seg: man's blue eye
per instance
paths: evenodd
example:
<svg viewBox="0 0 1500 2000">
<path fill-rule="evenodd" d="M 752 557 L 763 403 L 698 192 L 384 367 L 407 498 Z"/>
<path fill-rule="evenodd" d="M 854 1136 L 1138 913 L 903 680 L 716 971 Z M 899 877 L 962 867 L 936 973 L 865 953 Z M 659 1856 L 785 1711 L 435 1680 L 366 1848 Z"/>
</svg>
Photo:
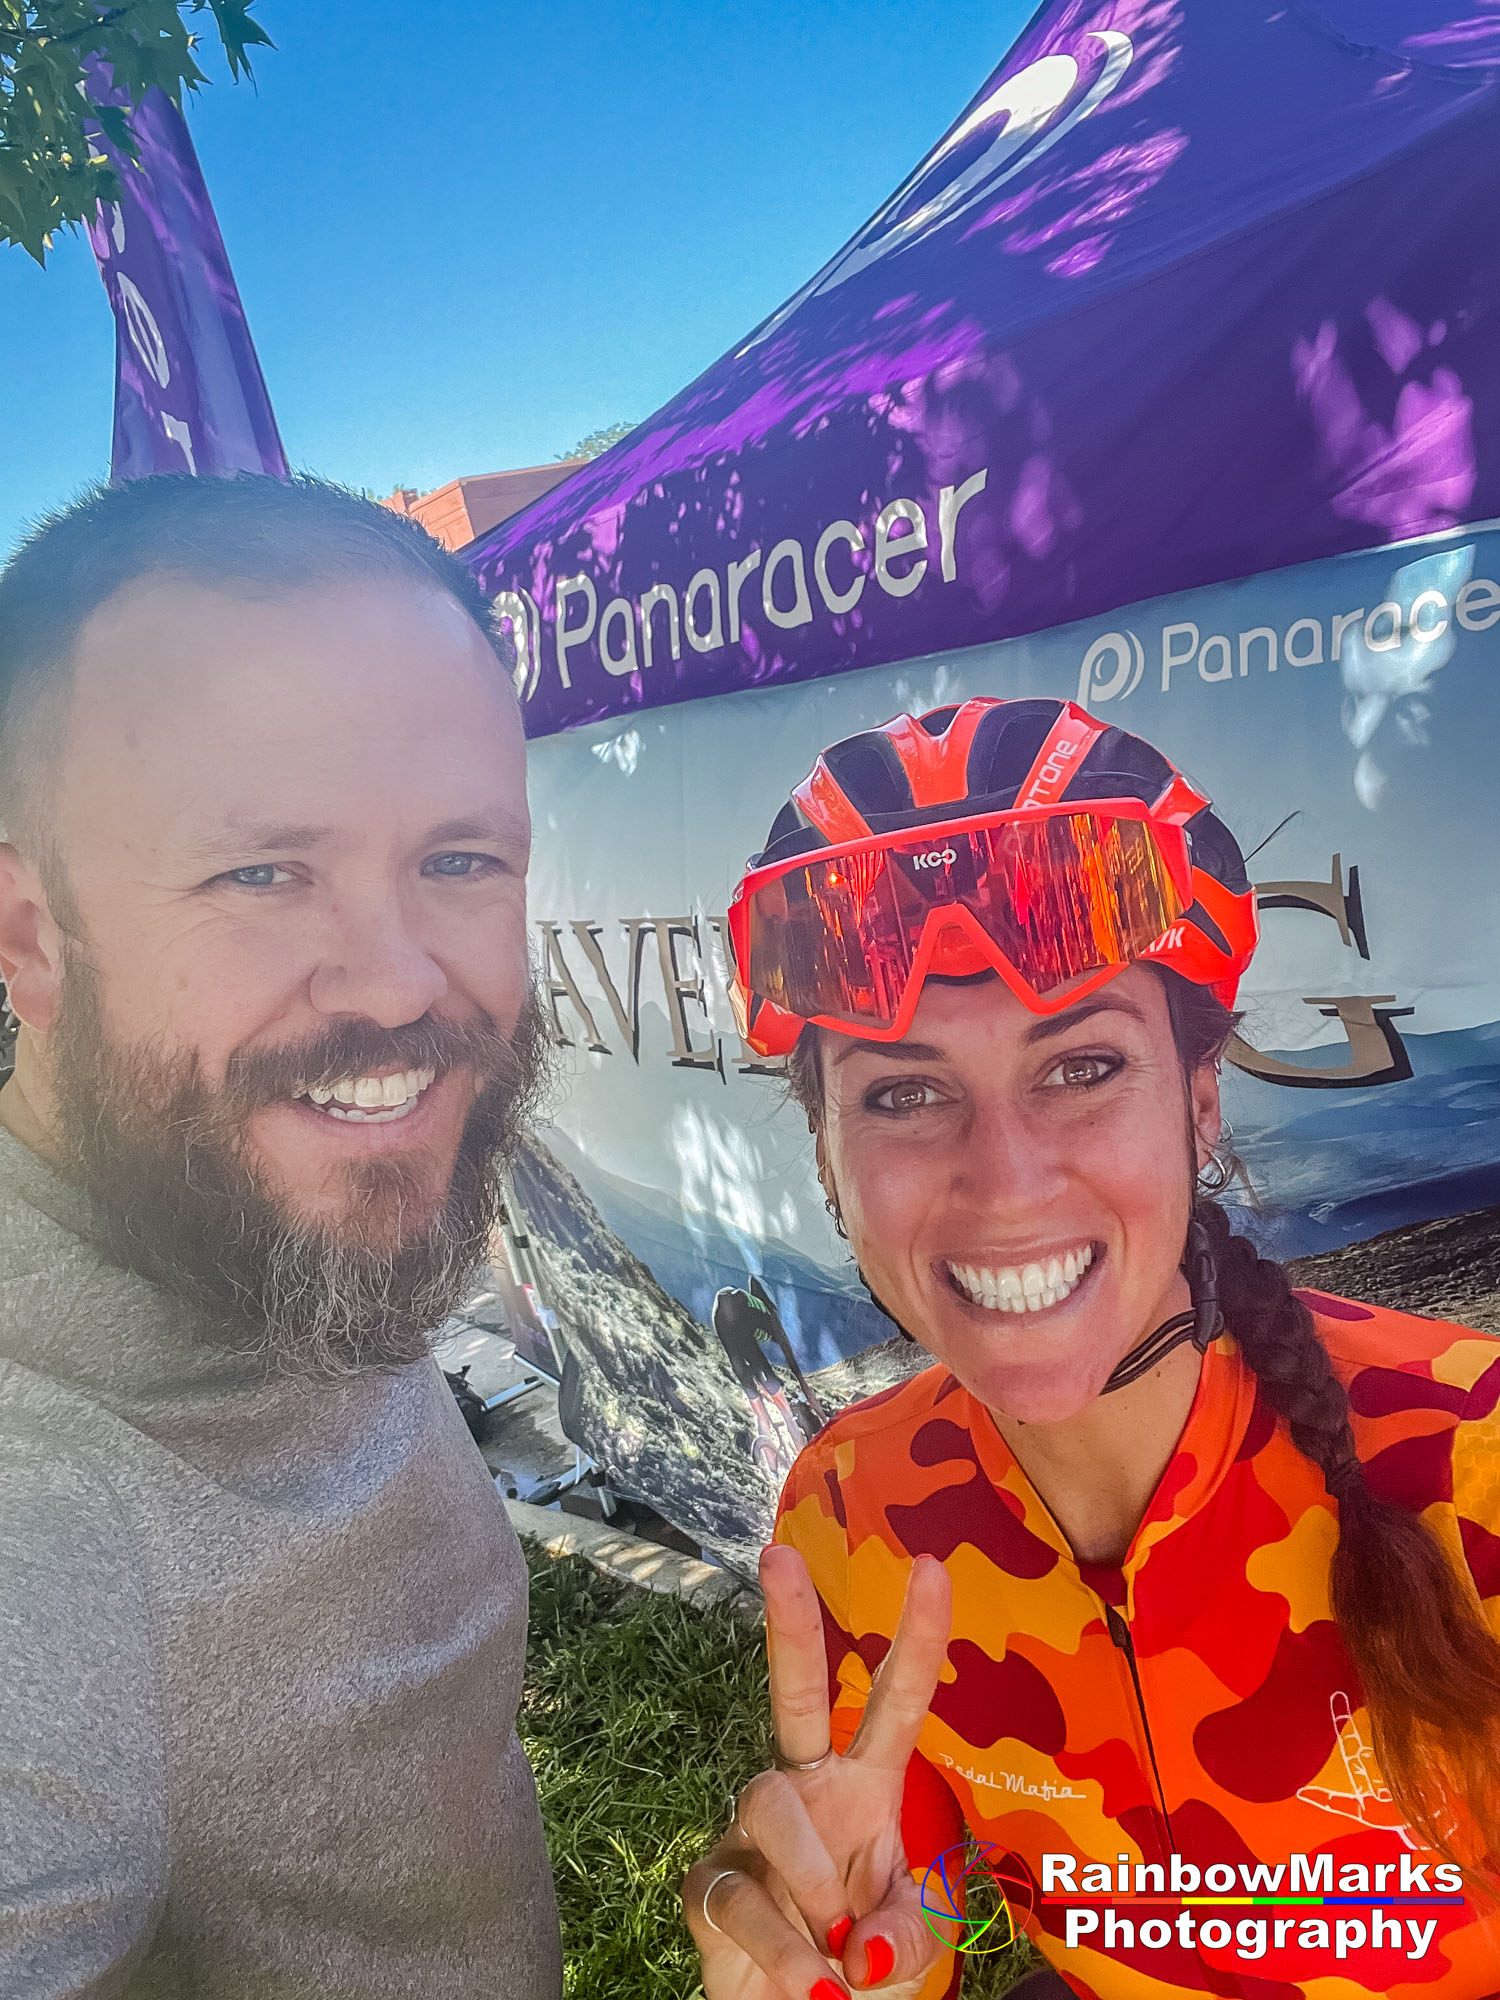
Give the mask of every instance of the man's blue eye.
<svg viewBox="0 0 1500 2000">
<path fill-rule="evenodd" d="M 462 879 L 479 872 L 487 866 L 495 865 L 489 857 L 467 852 L 454 852 L 433 857 L 426 866 L 429 872 L 451 879 Z"/>
<path fill-rule="evenodd" d="M 275 864 L 255 864 L 229 871 L 225 879 L 239 886 L 257 888 L 274 886 L 274 879 L 280 871 Z"/>
</svg>

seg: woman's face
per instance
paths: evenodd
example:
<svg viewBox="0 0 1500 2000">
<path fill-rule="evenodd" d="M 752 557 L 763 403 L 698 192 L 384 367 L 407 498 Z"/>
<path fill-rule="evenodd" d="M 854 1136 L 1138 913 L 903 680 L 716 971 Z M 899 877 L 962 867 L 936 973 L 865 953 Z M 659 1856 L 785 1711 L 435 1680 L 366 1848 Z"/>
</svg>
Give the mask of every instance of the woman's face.
<svg viewBox="0 0 1500 2000">
<path fill-rule="evenodd" d="M 997 978 L 966 986 L 928 981 L 906 1040 L 886 1045 L 825 1033 L 821 1042 L 826 1111 L 819 1158 L 863 1274 L 884 1305 L 987 1406 L 1025 1422 L 1059 1422 L 1077 1414 L 1096 1397 L 1116 1364 L 1153 1327 L 1189 1302 L 1180 1270 L 1194 1174 L 1220 1133 L 1217 1076 L 1208 1063 L 1186 1085 L 1171 1032 L 1163 982 L 1151 969 L 1135 965 L 1068 1012 L 1044 1018 L 1029 1012 Z"/>
</svg>

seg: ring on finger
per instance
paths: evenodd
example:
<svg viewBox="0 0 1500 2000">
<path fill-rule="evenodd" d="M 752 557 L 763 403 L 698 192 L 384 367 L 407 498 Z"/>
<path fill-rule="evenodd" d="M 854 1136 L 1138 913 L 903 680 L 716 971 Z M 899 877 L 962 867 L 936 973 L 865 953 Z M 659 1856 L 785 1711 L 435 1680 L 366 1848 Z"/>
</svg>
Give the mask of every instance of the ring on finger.
<svg viewBox="0 0 1500 2000">
<path fill-rule="evenodd" d="M 743 1872 L 737 1869 L 729 1868 L 720 1871 L 714 1875 L 703 1892 L 701 1903 L 701 1917 L 708 1927 L 718 1934 L 725 1935 L 710 1914 L 709 1903 L 713 1891 L 722 1881 Z"/>
<path fill-rule="evenodd" d="M 789 1758 L 778 1746 L 774 1746 L 773 1759 L 776 1769 L 783 1771 L 809 1772 L 818 1769 L 834 1756 L 834 1748 L 831 1743 L 829 1748 L 816 1758 L 809 1761 L 800 1761 Z"/>
</svg>

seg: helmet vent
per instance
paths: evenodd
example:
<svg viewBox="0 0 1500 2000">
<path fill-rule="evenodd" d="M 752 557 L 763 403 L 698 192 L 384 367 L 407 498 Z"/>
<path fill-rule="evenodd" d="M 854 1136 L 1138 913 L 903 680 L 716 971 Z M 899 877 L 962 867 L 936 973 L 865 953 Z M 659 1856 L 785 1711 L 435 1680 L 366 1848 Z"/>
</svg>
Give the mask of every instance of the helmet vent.
<svg viewBox="0 0 1500 2000">
<path fill-rule="evenodd" d="M 892 744 L 882 733 L 872 731 L 848 738 L 825 751 L 823 760 L 845 794 L 867 820 L 871 813 L 882 814 L 908 811 L 914 805 L 909 778 Z"/>
</svg>

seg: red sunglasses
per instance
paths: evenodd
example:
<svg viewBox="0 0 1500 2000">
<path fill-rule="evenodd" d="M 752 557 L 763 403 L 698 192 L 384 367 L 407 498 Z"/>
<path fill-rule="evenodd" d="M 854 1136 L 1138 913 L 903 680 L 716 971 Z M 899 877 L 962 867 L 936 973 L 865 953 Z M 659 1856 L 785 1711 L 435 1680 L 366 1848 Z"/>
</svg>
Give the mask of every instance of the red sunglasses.
<svg viewBox="0 0 1500 2000">
<path fill-rule="evenodd" d="M 1191 864 L 1180 799 L 1149 806 L 1136 798 L 1031 806 L 858 839 L 748 871 L 728 911 L 741 1033 L 758 1054 L 785 1054 L 807 1022 L 876 1040 L 898 1040 L 908 1032 L 928 972 L 958 976 L 993 968 L 1032 1012 L 1061 1012 L 1137 959 L 1193 960 L 1180 969 L 1202 980 L 1233 969 L 1197 927 L 1178 921 L 1211 884 Z"/>
</svg>

